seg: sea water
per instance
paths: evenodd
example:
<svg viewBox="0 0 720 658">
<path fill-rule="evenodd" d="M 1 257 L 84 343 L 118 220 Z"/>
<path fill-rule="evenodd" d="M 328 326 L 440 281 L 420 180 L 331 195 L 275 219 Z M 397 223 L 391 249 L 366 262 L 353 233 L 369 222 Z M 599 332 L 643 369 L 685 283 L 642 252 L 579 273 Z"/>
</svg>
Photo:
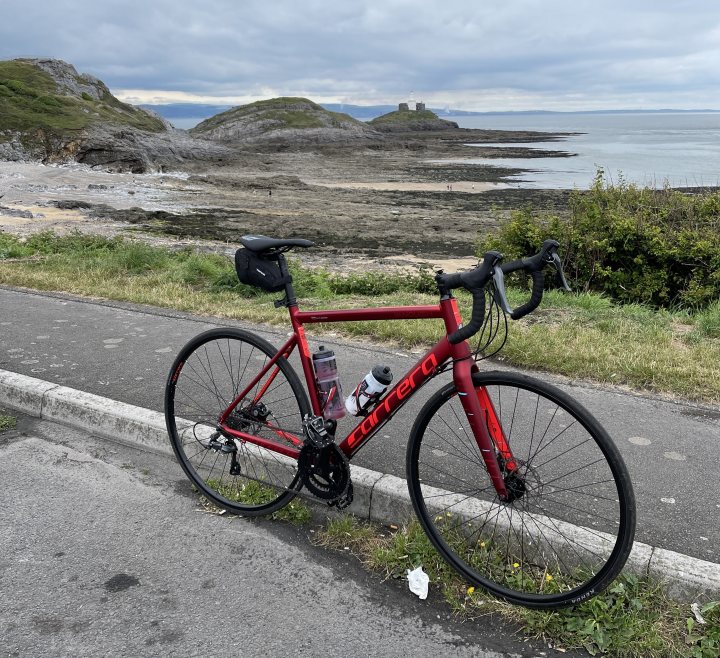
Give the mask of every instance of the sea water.
<svg viewBox="0 0 720 658">
<path fill-rule="evenodd" d="M 495 146 L 519 146 L 572 153 L 572 157 L 514 158 L 467 158 L 466 162 L 524 169 L 528 171 L 510 180 L 519 187 L 546 188 L 586 188 L 591 185 L 598 169 L 602 167 L 606 179 L 616 183 L 621 179 L 645 186 L 699 187 L 720 185 L 720 113 L 700 113 L 647 113 L 588 114 L 576 113 L 481 115 L 469 116 L 442 116 L 457 123 L 463 128 L 577 133 L 559 141 L 501 144 Z"/>
</svg>

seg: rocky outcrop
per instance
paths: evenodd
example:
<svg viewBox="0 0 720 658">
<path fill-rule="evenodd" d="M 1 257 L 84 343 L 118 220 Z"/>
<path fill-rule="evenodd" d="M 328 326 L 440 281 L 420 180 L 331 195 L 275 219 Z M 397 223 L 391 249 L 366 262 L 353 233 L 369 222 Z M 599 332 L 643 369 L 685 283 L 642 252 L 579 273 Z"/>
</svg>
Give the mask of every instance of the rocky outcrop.
<svg viewBox="0 0 720 658">
<path fill-rule="evenodd" d="M 73 66 L 61 60 L 53 59 L 26 59 L 17 61 L 22 61 L 34 66 L 48 74 L 55 82 L 58 93 L 69 96 L 80 97 L 84 94 L 96 101 L 100 101 L 112 94 L 105 84 L 96 77 L 85 74 L 79 74 Z"/>
<path fill-rule="evenodd" d="M 389 133 L 420 132 L 459 129 L 458 123 L 441 119 L 433 112 L 429 110 L 413 110 L 404 109 L 385 114 L 370 121 L 369 125 L 378 132 Z"/>
<path fill-rule="evenodd" d="M 316 144 L 330 144 L 381 140 L 382 136 L 366 124 L 341 113 L 331 112 L 305 98 L 276 98 L 233 108 L 203 121 L 190 131 L 191 135 L 228 143 L 255 144 L 283 144 L 288 147 Z"/>
<path fill-rule="evenodd" d="M 185 132 L 174 130 L 170 124 L 153 112 L 124 103 L 115 98 L 103 82 L 89 75 L 79 74 L 73 66 L 63 61 L 50 59 L 20 59 L 0 62 L 0 159 L 41 161 L 47 163 L 77 162 L 113 170 L 138 173 L 175 168 L 194 160 L 218 161 L 229 157 L 228 149 L 212 142 L 191 138 Z"/>
<path fill-rule="evenodd" d="M 91 166 L 116 171 L 129 171 L 137 173 L 172 170 L 197 162 L 216 163 L 226 161 L 232 157 L 232 151 L 224 146 L 205 140 L 192 138 L 185 132 L 172 129 L 164 133 L 150 134 L 128 129 L 112 130 L 103 129 L 89 133 L 76 152 L 74 160 Z"/>
</svg>

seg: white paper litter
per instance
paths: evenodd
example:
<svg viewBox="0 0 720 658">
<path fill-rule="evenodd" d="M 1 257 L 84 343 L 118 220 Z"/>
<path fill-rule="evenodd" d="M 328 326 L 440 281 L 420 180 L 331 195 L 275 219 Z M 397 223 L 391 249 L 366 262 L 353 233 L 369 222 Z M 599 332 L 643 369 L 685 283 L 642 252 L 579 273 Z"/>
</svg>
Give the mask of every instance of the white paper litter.
<svg viewBox="0 0 720 658">
<path fill-rule="evenodd" d="M 426 599 L 428 594 L 429 577 L 423 570 L 421 566 L 413 570 L 407 570 L 407 575 L 410 591 L 418 596 L 422 600 Z"/>
<path fill-rule="evenodd" d="M 707 623 L 701 614 L 699 605 L 697 602 L 691 604 L 691 610 L 693 613 L 697 622 L 702 625 Z"/>
</svg>

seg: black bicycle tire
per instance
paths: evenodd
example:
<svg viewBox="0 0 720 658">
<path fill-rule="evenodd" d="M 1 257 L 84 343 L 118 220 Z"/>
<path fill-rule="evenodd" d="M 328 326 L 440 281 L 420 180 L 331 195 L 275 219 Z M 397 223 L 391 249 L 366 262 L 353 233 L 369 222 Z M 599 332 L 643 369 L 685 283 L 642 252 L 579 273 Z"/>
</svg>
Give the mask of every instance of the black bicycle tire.
<svg viewBox="0 0 720 658">
<path fill-rule="evenodd" d="M 226 339 L 237 340 L 250 344 L 271 359 L 277 352 L 277 348 L 263 338 L 253 333 L 237 328 L 218 328 L 201 333 L 190 340 L 179 352 L 172 366 L 166 383 L 164 408 L 167 428 L 173 450 L 184 472 L 200 493 L 216 505 L 234 514 L 249 516 L 257 516 L 269 514 L 280 509 L 292 501 L 302 487 L 302 483 L 298 473 L 283 493 L 273 500 L 260 505 L 247 505 L 238 503 L 221 496 L 204 481 L 191 465 L 183 448 L 182 440 L 178 433 L 175 417 L 175 394 L 178 378 L 181 373 L 177 370 L 200 348 L 213 341 Z M 296 399 L 301 417 L 310 412 L 310 403 L 298 376 L 291 364 L 285 359 L 281 359 L 276 363 L 285 377 Z"/>
<path fill-rule="evenodd" d="M 539 594 L 521 593 L 498 584 L 481 575 L 470 567 L 452 551 L 435 526 L 434 516 L 427 508 L 421 492 L 418 464 L 418 456 L 427 426 L 442 406 L 456 395 L 455 385 L 451 382 L 435 393 L 426 403 L 420 412 L 412 428 L 406 455 L 406 467 L 409 492 L 415 512 L 427 536 L 441 555 L 452 567 L 472 584 L 482 587 L 495 595 L 512 603 L 539 609 L 557 608 L 580 603 L 601 592 L 620 573 L 632 549 L 636 519 L 635 498 L 628 471 L 616 446 L 599 422 L 577 401 L 559 389 L 545 382 L 519 374 L 499 371 L 473 374 L 473 383 L 477 386 L 508 385 L 531 391 L 556 404 L 561 408 L 572 413 L 580 422 L 595 441 L 605 457 L 614 479 L 619 498 L 620 525 L 614 549 L 602 568 L 586 582 L 570 591 L 557 594 Z"/>
</svg>

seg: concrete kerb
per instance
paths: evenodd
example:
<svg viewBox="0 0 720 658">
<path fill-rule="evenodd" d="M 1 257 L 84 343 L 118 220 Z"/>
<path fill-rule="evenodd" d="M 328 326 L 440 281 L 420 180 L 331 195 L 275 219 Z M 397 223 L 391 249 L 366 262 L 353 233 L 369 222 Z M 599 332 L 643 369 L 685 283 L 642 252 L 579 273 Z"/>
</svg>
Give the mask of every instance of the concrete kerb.
<svg viewBox="0 0 720 658">
<path fill-rule="evenodd" d="M 100 437 L 172 455 L 163 413 L 153 411 L 0 369 L 0 405 L 10 409 L 86 431 Z M 648 574 L 665 583 L 669 594 L 677 600 L 689 601 L 701 596 L 716 596 L 720 594 L 720 565 L 638 542 L 635 543 L 624 570 L 643 576 Z M 380 523 L 404 523 L 414 514 L 405 479 L 352 465 L 351 469 L 354 495 L 354 499 L 348 511 L 358 517 Z"/>
</svg>

